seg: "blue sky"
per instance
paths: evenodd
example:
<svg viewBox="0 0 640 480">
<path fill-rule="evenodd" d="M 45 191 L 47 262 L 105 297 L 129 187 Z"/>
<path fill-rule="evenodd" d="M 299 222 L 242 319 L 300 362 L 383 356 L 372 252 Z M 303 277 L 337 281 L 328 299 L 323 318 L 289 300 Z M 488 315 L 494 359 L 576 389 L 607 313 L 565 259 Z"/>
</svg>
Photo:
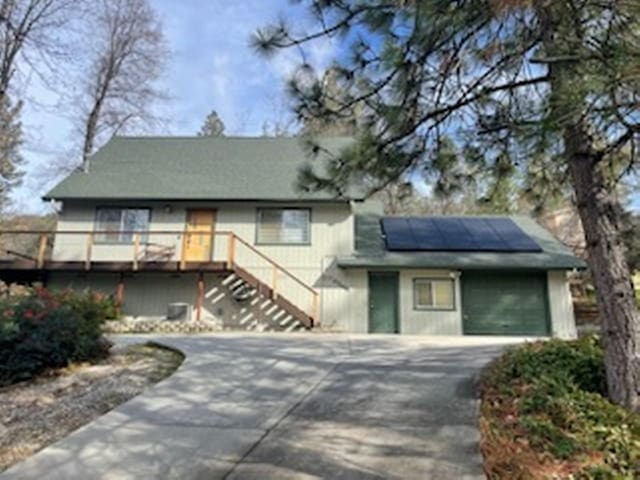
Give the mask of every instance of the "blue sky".
<svg viewBox="0 0 640 480">
<path fill-rule="evenodd" d="M 303 29 L 311 23 L 305 11 L 286 0 L 246 0 L 240 1 L 218 0 L 150 0 L 162 20 L 171 56 L 160 85 L 171 98 L 157 107 L 159 115 L 166 120 L 164 125 L 145 133 L 154 134 L 191 135 L 196 133 L 208 112 L 215 108 L 226 125 L 226 133 L 238 135 L 261 135 L 264 121 L 276 120 L 286 114 L 285 81 L 299 61 L 299 54 L 294 51 L 284 51 L 269 59 L 260 58 L 249 46 L 250 35 L 258 28 L 283 16 L 298 29 Z M 16 211 L 42 211 L 43 205 L 38 199 L 48 187 L 35 172 L 41 171 L 65 156 L 72 145 L 75 132 L 68 108 L 61 104 L 58 96 L 47 89 L 34 77 L 24 84 L 23 89 L 28 101 L 23 112 L 23 122 L 27 141 L 23 152 L 27 162 L 25 183 L 15 194 Z M 335 43 L 331 41 L 314 42 L 307 52 L 307 59 L 320 71 L 328 65 L 336 53 Z"/>
<path fill-rule="evenodd" d="M 263 122 L 281 118 L 286 112 L 285 82 L 301 58 L 295 50 L 282 51 L 270 59 L 260 58 L 249 46 L 250 35 L 259 27 L 283 17 L 299 32 L 312 24 L 306 12 L 288 0 L 150 0 L 162 20 L 171 55 L 160 83 L 171 99 L 158 106 L 158 114 L 167 121 L 162 127 L 139 133 L 178 135 L 194 135 L 209 111 L 216 109 L 226 125 L 226 133 L 232 135 L 261 135 Z M 64 159 L 78 134 L 74 129 L 70 106 L 61 103 L 58 95 L 45 88 L 33 74 L 20 89 L 27 99 L 23 114 L 23 120 L 26 142 L 23 153 L 27 162 L 25 184 L 14 194 L 15 210 L 22 212 L 42 212 L 48 209 L 38 198 L 52 185 L 44 183 L 38 172 L 46 171 L 51 165 Z M 307 59 L 320 72 L 340 53 L 336 40 L 316 41 L 307 48 Z M 634 207 L 640 207 L 640 199 L 635 198 Z"/>
</svg>

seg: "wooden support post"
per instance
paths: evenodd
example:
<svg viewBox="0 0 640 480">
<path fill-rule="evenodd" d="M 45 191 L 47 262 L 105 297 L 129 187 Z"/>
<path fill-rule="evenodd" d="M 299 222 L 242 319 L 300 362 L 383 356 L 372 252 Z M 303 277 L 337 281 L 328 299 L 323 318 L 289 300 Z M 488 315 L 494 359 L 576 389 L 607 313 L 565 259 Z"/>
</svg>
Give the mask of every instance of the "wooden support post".
<svg viewBox="0 0 640 480">
<path fill-rule="evenodd" d="M 277 267 L 273 266 L 272 269 L 272 286 L 271 284 L 272 292 L 272 296 L 274 300 L 276 299 L 278 295 L 277 290 L 278 284 L 277 286 L 278 278 L 278 271 Z"/>
<path fill-rule="evenodd" d="M 233 268 L 234 267 L 235 259 L 235 234 L 231 233 L 229 236 L 228 243 L 228 256 L 227 260 L 229 268 Z"/>
<path fill-rule="evenodd" d="M 124 299 L 124 291 L 125 287 L 124 282 L 124 274 L 122 271 L 119 275 L 119 278 L 116 290 L 116 299 L 115 297 L 116 305 L 116 310 L 119 318 L 122 313 L 122 307 Z"/>
<path fill-rule="evenodd" d="M 94 235 L 93 233 L 89 233 L 87 237 L 86 257 L 85 262 L 85 270 L 89 270 L 91 267 L 92 248 L 94 241 Z"/>
<path fill-rule="evenodd" d="M 182 236 L 181 253 L 179 265 L 179 270 L 184 270 L 186 265 L 186 260 L 187 238 L 187 232 L 185 231 Z"/>
<path fill-rule="evenodd" d="M 205 286 L 204 283 L 204 274 L 201 272 L 199 272 L 198 277 L 197 288 L 196 311 L 196 321 L 201 321 L 202 315 L 202 309 L 204 301 Z"/>
<path fill-rule="evenodd" d="M 313 297 L 313 304 L 312 323 L 311 327 L 320 325 L 319 324 L 319 294 L 314 292 Z"/>
<path fill-rule="evenodd" d="M 47 234 L 43 232 L 40 236 L 38 252 L 37 259 L 37 268 L 41 270 L 44 266 L 45 256 L 47 245 Z"/>
<path fill-rule="evenodd" d="M 132 267 L 134 271 L 138 270 L 138 262 L 140 243 L 140 234 L 136 232 L 136 233 L 133 234 L 133 263 Z"/>
</svg>

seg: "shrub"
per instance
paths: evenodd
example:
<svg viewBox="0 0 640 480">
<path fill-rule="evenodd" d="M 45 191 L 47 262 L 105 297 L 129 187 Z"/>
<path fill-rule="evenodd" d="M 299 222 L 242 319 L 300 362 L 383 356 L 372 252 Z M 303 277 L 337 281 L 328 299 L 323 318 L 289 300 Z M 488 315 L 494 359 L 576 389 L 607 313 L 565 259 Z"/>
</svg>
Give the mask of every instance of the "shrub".
<svg viewBox="0 0 640 480">
<path fill-rule="evenodd" d="M 581 389 L 606 395 L 606 381 L 604 367 L 604 353 L 598 338 L 594 336 L 588 336 L 576 341 L 565 341 L 554 339 L 544 342 L 529 343 L 510 350 L 502 357 L 500 366 L 495 372 L 503 377 L 499 380 L 506 385 L 517 379 L 527 382 L 533 382 L 543 377 L 554 380 L 558 388 L 571 384 L 575 384 Z"/>
<path fill-rule="evenodd" d="M 102 296 L 89 292 L 78 294 L 68 291 L 54 294 L 43 288 L 33 288 L 22 292 L 18 295 L 4 295 L 0 300 L 0 385 L 5 385 L 30 378 L 48 368 L 56 368 L 66 366 L 70 362 L 91 360 L 104 356 L 108 350 L 108 343 L 102 336 L 102 324 L 109 310 L 108 305 Z"/>
<path fill-rule="evenodd" d="M 553 340 L 522 345 L 510 350 L 488 368 L 483 379 L 482 400 L 483 452 L 495 458 L 486 458 L 486 466 L 490 478 L 511 478 L 508 472 L 519 471 L 526 478 L 547 478 L 555 466 L 559 478 L 603 479 L 614 478 L 640 478 L 640 416 L 613 404 L 606 399 L 603 350 L 597 337 L 592 336 L 575 341 Z M 509 459 L 498 459 L 497 451 L 513 451 Z"/>
</svg>

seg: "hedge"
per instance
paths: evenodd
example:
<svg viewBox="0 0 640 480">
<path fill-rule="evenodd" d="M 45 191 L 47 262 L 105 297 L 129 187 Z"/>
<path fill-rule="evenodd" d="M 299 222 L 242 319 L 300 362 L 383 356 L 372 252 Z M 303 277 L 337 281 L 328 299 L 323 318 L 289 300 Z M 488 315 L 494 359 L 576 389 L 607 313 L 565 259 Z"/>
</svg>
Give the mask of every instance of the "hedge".
<svg viewBox="0 0 640 480">
<path fill-rule="evenodd" d="M 88 361 L 103 357 L 108 352 L 109 344 L 102 336 L 102 325 L 106 318 L 113 316 L 114 306 L 111 298 L 88 291 L 81 293 L 69 291 L 53 293 L 43 288 L 23 288 L 9 292 L 6 286 L 0 294 L 0 386 L 6 385 L 28 379 L 47 369 L 67 366 L 71 362 Z"/>
<path fill-rule="evenodd" d="M 640 416 L 615 405 L 607 400 L 603 355 L 603 350 L 597 337 L 592 336 L 574 341 L 553 340 L 530 343 L 511 349 L 488 368 L 482 381 L 481 423 L 482 449 L 485 456 L 485 469 L 489 478 L 497 479 L 528 478 L 629 479 L 640 478 Z"/>
</svg>

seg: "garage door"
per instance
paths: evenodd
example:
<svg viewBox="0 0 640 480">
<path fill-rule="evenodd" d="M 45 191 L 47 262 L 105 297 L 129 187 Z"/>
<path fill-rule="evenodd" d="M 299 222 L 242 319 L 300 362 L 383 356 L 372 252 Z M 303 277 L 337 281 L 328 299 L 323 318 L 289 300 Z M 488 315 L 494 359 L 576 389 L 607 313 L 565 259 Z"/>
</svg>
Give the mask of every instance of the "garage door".
<svg viewBox="0 0 640 480">
<path fill-rule="evenodd" d="M 547 296 L 547 282 L 545 273 L 533 273 L 478 272 L 467 271 L 462 273 L 462 304 L 464 334 L 509 335 L 549 335 L 549 320 Z"/>
</svg>

